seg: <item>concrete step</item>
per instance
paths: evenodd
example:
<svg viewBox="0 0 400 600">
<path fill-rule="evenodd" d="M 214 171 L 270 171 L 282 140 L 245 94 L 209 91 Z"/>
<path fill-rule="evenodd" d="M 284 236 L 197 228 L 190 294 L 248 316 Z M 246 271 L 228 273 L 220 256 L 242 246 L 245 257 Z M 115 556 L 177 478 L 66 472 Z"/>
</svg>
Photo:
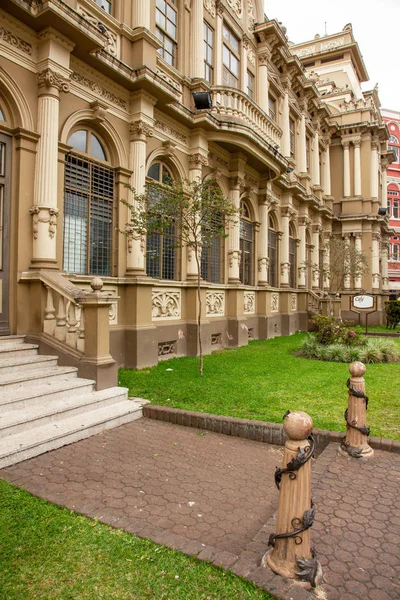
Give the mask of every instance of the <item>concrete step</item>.
<svg viewBox="0 0 400 600">
<path fill-rule="evenodd" d="M 32 428 L 32 430 L 23 432 L 8 436 L 0 441 L 0 469 L 10 465 L 54 449 L 91 436 L 104 430 L 118 426 L 142 417 L 142 406 L 138 403 L 128 399 L 118 403 L 52 423 Z"/>
<path fill-rule="evenodd" d="M 39 346 L 35 344 L 22 344 L 10 343 L 2 344 L 0 340 L 0 365 L 3 359 L 21 356 L 33 356 L 38 355 L 38 350 Z"/>
<path fill-rule="evenodd" d="M 0 377 L 5 374 L 24 373 L 29 370 L 47 368 L 57 366 L 58 358 L 57 356 L 35 355 L 37 356 L 21 356 L 4 358 L 0 357 Z"/>
<path fill-rule="evenodd" d="M 126 388 L 114 387 L 99 391 L 94 391 L 81 395 L 73 394 L 68 397 L 55 400 L 37 400 L 35 405 L 28 407 L 30 408 L 21 409 L 18 402 L 13 409 L 6 412 L 0 411 L 0 438 L 16 434 L 25 431 L 29 431 L 34 427 L 38 427 L 90 411 L 114 404 L 126 400 L 127 396 L 127 392 Z"/>
<path fill-rule="evenodd" d="M 50 379 L 44 382 L 35 383 L 28 386 L 21 386 L 17 389 L 11 390 L 6 394 L 0 395 L 0 412 L 12 410 L 14 406 L 24 410 L 34 406 L 39 402 L 43 402 L 47 401 L 50 404 L 58 399 L 69 398 L 74 395 L 81 395 L 92 392 L 95 385 L 95 381 L 76 377 L 68 380 L 57 380 L 53 381 Z"/>
<path fill-rule="evenodd" d="M 68 380 L 77 376 L 77 367 L 56 367 L 38 369 L 37 372 L 31 372 L 15 374 L 6 374 L 0 375 L 0 397 L 9 392 L 34 383 L 43 383 L 50 380 L 52 381 L 59 380 Z"/>
<path fill-rule="evenodd" d="M 8 335 L 6 336 L 0 336 L 0 345 L 15 344 L 23 344 L 26 336 L 22 335 Z"/>
</svg>

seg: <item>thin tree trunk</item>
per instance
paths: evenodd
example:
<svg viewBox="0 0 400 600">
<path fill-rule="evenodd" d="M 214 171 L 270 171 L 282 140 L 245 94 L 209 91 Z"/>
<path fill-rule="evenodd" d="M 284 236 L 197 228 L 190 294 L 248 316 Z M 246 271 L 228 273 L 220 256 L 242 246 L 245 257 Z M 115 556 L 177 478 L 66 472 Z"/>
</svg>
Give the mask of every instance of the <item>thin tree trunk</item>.
<svg viewBox="0 0 400 600">
<path fill-rule="evenodd" d="M 201 377 L 203 373 L 203 354 L 202 347 L 201 324 L 201 312 L 202 308 L 201 297 L 201 286 L 200 288 L 201 278 L 200 263 L 198 255 L 198 250 L 196 246 L 195 251 L 196 260 L 197 268 L 197 285 L 198 307 L 198 317 L 197 321 L 198 325 L 198 333 L 199 355 L 199 373 Z"/>
</svg>

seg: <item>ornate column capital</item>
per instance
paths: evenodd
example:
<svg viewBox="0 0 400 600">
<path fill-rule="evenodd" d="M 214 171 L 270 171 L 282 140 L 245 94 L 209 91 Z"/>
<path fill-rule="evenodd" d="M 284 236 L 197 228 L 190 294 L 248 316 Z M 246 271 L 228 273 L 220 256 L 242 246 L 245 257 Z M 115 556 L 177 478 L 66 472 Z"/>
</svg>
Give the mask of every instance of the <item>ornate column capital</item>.
<svg viewBox="0 0 400 600">
<path fill-rule="evenodd" d="M 361 140 L 359 139 L 355 139 L 357 140 L 353 140 L 353 144 L 354 148 L 360 148 L 361 146 Z"/>
<path fill-rule="evenodd" d="M 129 132 L 130 130 L 130 140 L 132 141 L 149 137 L 153 137 L 154 131 L 149 124 L 142 120 L 131 122 Z"/>
<path fill-rule="evenodd" d="M 196 153 L 194 154 L 189 155 L 189 168 L 192 169 L 201 169 L 203 166 L 206 167 L 208 166 L 208 158 L 200 153 Z"/>
<path fill-rule="evenodd" d="M 70 89 L 69 80 L 63 76 L 59 73 L 49 68 L 46 68 L 37 74 L 37 81 L 39 89 L 47 89 L 54 88 L 58 90 L 58 92 L 68 93 Z"/>
<path fill-rule="evenodd" d="M 230 178 L 230 189 L 232 190 L 239 189 L 245 187 L 245 180 L 243 177 L 237 176 L 235 176 Z"/>
<path fill-rule="evenodd" d="M 343 142 L 343 139 L 341 143 L 344 149 L 349 149 L 350 143 L 348 140 L 344 140 Z"/>
<path fill-rule="evenodd" d="M 311 219 L 307 216 L 301 216 L 300 218 L 299 216 L 298 222 L 299 226 L 309 227 L 311 224 Z"/>
<path fill-rule="evenodd" d="M 323 233 L 323 227 L 319 224 L 313 224 L 312 227 L 312 233 L 319 233 L 317 234 Z"/>
<path fill-rule="evenodd" d="M 361 232 L 354 232 L 354 234 L 353 234 L 356 239 L 362 239 L 363 233 Z"/>
</svg>

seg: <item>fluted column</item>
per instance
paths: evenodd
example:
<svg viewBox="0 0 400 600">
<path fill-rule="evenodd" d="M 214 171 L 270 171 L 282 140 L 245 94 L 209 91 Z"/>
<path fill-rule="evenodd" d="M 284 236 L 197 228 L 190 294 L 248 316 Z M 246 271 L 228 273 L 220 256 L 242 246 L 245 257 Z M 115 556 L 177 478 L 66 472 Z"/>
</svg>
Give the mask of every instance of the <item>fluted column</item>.
<svg viewBox="0 0 400 600">
<path fill-rule="evenodd" d="M 379 183 L 378 180 L 378 149 L 379 145 L 378 141 L 374 140 L 371 143 L 370 173 L 370 192 L 371 198 L 375 198 L 378 199 L 378 193 L 379 195 L 378 188 Z"/>
<path fill-rule="evenodd" d="M 355 241 L 355 249 L 357 253 L 361 254 L 362 250 L 362 232 L 356 232 L 354 233 Z M 354 278 L 354 285 L 355 289 L 361 289 L 362 287 L 362 275 L 357 273 Z"/>
<path fill-rule="evenodd" d="M 361 196 L 361 151 L 360 153 L 361 141 L 356 139 L 353 143 L 354 147 L 354 196 Z"/>
<path fill-rule="evenodd" d="M 190 27 L 190 53 L 191 77 L 196 78 L 204 78 L 204 57 L 203 24 L 204 17 L 203 12 L 203 0 L 192 0 L 191 4 Z M 139 4 L 152 4 L 149 2 L 139 2 Z"/>
<path fill-rule="evenodd" d="M 223 50 L 223 17 L 224 7 L 222 3 L 218 3 L 217 8 L 216 22 L 215 37 L 215 66 L 214 71 L 215 81 L 215 85 L 218 86 L 222 85 L 222 72 L 223 58 L 222 54 Z"/>
<path fill-rule="evenodd" d="M 133 27 L 142 27 L 146 29 L 150 30 L 151 26 L 151 13 L 152 3 L 148 1 L 137 0 L 136 2 L 132 2 L 132 7 L 133 13 L 132 15 Z"/>
<path fill-rule="evenodd" d="M 343 148 L 343 180 L 344 188 L 343 186 L 344 197 L 350 197 L 351 193 L 350 180 L 350 163 L 349 142 L 347 141 L 342 142 Z"/>
<path fill-rule="evenodd" d="M 268 269 L 269 265 L 268 250 L 268 236 L 269 214 L 269 205 L 267 200 L 265 197 L 259 206 L 260 222 L 260 228 L 258 238 L 258 285 L 267 285 L 268 281 Z"/>
<path fill-rule="evenodd" d="M 300 240 L 298 250 L 298 265 L 297 288 L 306 288 L 306 276 L 308 265 L 307 267 L 306 244 L 306 230 L 310 220 L 306 217 L 300 217 L 298 223 Z"/>
<path fill-rule="evenodd" d="M 282 233 L 282 237 L 280 249 L 281 265 L 281 287 L 288 287 L 289 285 L 290 264 L 289 261 L 289 224 L 291 213 L 290 207 L 282 207 L 281 211 Z"/>
<path fill-rule="evenodd" d="M 132 171 L 130 185 L 135 191 L 139 195 L 145 191 L 146 173 L 147 137 L 153 137 L 153 131 L 149 124 L 141 120 L 133 122 L 130 126 L 130 143 L 129 166 Z M 146 241 L 144 236 L 139 236 L 127 226 L 127 275 L 144 275 L 146 268 L 145 263 Z M 133 203 L 136 210 L 140 209 L 139 208 L 130 194 L 127 200 Z"/>
<path fill-rule="evenodd" d="M 350 252 L 350 243 L 351 233 L 346 233 L 343 235 L 345 247 L 344 270 L 344 289 L 351 289 L 351 275 Z"/>
<path fill-rule="evenodd" d="M 387 241 L 383 241 L 381 249 L 381 260 L 382 282 L 382 291 L 387 292 L 389 288 L 388 265 L 388 259 L 389 245 Z"/>
<path fill-rule="evenodd" d="M 240 221 L 238 219 L 230 224 L 229 246 L 228 257 L 229 264 L 228 275 L 228 283 L 238 283 L 240 280 L 240 263 L 241 259 L 240 244 Z M 238 177 L 231 179 L 231 186 L 229 194 L 231 202 L 232 202 L 236 209 L 240 210 L 240 180 Z"/>
<path fill-rule="evenodd" d="M 388 204 L 387 199 L 387 185 L 388 187 L 387 178 L 387 172 L 388 164 L 386 160 L 382 160 L 382 193 L 381 204 L 382 208 L 387 208 Z"/>
<path fill-rule="evenodd" d="M 282 109 L 282 121 L 281 126 L 282 130 L 281 147 L 281 153 L 286 157 L 290 157 L 290 125 L 289 121 L 290 117 L 289 96 L 289 81 L 287 80 L 283 82 L 284 90 Z"/>
<path fill-rule="evenodd" d="M 38 132 L 40 136 L 37 147 L 34 192 L 34 204 L 30 210 L 32 216 L 33 234 L 33 244 L 32 267 L 39 268 L 56 268 L 56 249 L 57 219 L 59 211 L 57 207 L 58 187 L 58 140 L 59 118 L 59 101 L 60 93 L 69 91 L 69 81 L 58 73 L 46 68 L 38 74 Z"/>
<path fill-rule="evenodd" d="M 321 225 L 313 225 L 312 236 L 312 242 L 313 246 L 312 253 L 312 288 L 319 288 L 320 265 L 319 264 L 319 238 L 321 229 Z"/>
<path fill-rule="evenodd" d="M 331 181 L 330 158 L 330 151 L 329 140 L 326 147 L 324 154 L 324 158 L 323 181 L 324 193 L 327 197 L 331 195 Z"/>
<path fill-rule="evenodd" d="M 301 114 L 301 117 L 299 125 L 299 139 L 297 147 L 297 163 L 298 171 L 302 173 L 307 173 L 307 149 L 306 126 L 306 108 L 304 108 Z"/>
<path fill-rule="evenodd" d="M 264 47 L 258 56 L 258 103 L 261 109 L 269 116 L 269 92 L 268 69 L 268 62 L 270 58 L 270 51 Z"/>
<path fill-rule="evenodd" d="M 372 236 L 372 287 L 374 290 L 378 290 L 380 286 L 380 280 L 381 278 L 379 265 L 380 253 L 380 233 L 373 233 Z"/>
<path fill-rule="evenodd" d="M 313 156 L 312 171 L 313 185 L 318 186 L 320 185 L 320 175 L 319 152 L 319 135 L 317 130 L 313 137 Z"/>
</svg>

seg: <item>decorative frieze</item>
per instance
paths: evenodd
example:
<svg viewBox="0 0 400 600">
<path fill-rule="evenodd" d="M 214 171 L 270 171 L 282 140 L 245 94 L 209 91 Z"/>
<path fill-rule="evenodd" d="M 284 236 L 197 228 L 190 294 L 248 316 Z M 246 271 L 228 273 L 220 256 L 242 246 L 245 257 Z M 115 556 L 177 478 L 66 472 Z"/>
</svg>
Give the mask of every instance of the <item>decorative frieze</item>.
<svg viewBox="0 0 400 600">
<path fill-rule="evenodd" d="M 279 294 L 277 293 L 272 293 L 271 296 L 271 312 L 278 312 L 279 310 Z"/>
<path fill-rule="evenodd" d="M 256 302 L 255 292 L 245 292 L 244 295 L 244 313 L 247 314 L 254 314 L 255 312 L 255 300 Z"/>
<path fill-rule="evenodd" d="M 74 72 L 71 75 L 71 79 L 81 85 L 87 88 L 94 92 L 98 96 L 100 96 L 110 102 L 125 110 L 127 109 L 127 102 L 121 98 L 118 97 L 113 93 L 101 86 L 97 83 L 78 73 Z"/>
<path fill-rule="evenodd" d="M 206 316 L 210 317 L 211 316 L 224 316 L 225 312 L 225 292 L 222 291 L 218 292 L 214 292 L 208 291 L 210 292 L 206 292 Z"/>
<path fill-rule="evenodd" d="M 9 45 L 29 55 L 32 55 L 32 45 L 27 42 L 18 36 L 14 35 L 13 33 L 1 26 L 0 27 L 0 40 Z"/>
<path fill-rule="evenodd" d="M 186 144 L 187 144 L 187 137 L 177 130 L 170 126 L 170 125 L 159 120 L 156 120 L 154 124 L 155 128 L 162 130 L 164 133 Z"/>
<path fill-rule="evenodd" d="M 37 74 L 37 80 L 39 88 L 44 87 L 48 88 L 52 87 L 57 89 L 61 92 L 68 93 L 70 88 L 68 80 L 58 73 L 54 71 L 49 68 L 44 69 L 44 70 Z"/>
<path fill-rule="evenodd" d="M 167 74 L 162 70 L 158 68 L 157 69 L 157 73 L 158 77 L 159 77 L 170 86 L 174 88 L 178 93 L 182 93 L 182 88 L 181 84 Z"/>
<path fill-rule="evenodd" d="M 252 32 L 253 31 L 255 26 L 255 17 L 254 13 L 253 0 L 247 0 L 248 12 L 248 22 L 249 28 Z"/>
<path fill-rule="evenodd" d="M 227 169 L 229 168 L 229 162 L 212 152 L 209 152 L 208 155 L 209 160 L 212 161 L 213 161 L 219 164 Z"/>
<path fill-rule="evenodd" d="M 173 320 L 181 318 L 181 290 L 165 290 L 153 289 L 152 294 L 152 320 Z"/>
</svg>

